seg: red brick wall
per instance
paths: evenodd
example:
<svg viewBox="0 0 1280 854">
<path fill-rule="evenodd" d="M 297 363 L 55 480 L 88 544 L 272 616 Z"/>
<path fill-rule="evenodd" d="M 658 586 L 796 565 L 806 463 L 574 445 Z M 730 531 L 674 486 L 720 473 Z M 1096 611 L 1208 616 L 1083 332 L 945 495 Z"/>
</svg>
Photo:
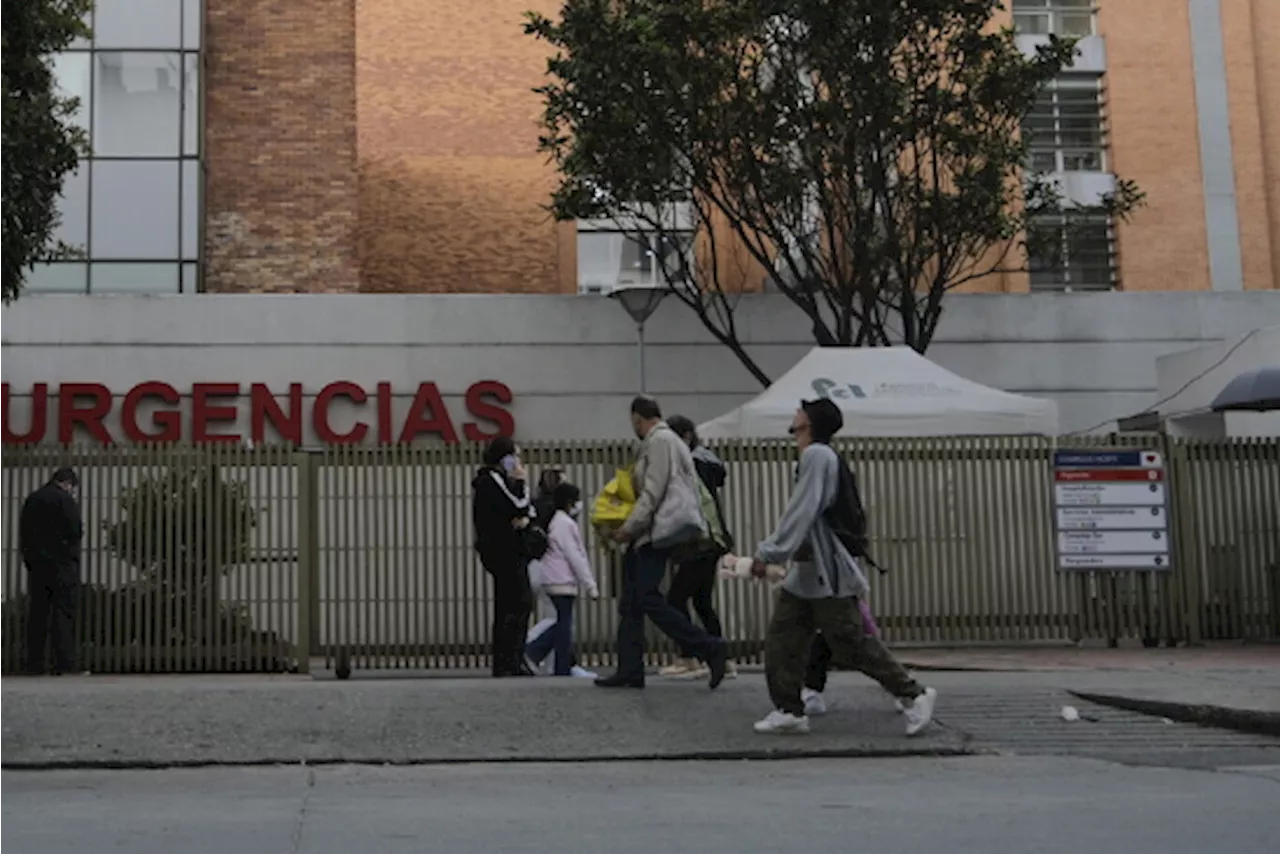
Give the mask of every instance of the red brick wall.
<svg viewBox="0 0 1280 854">
<path fill-rule="evenodd" d="M 357 248 L 358 188 L 356 165 L 355 0 L 217 0 L 207 3 L 205 71 L 206 290 L 222 292 L 355 292 L 360 287 Z"/>
</svg>

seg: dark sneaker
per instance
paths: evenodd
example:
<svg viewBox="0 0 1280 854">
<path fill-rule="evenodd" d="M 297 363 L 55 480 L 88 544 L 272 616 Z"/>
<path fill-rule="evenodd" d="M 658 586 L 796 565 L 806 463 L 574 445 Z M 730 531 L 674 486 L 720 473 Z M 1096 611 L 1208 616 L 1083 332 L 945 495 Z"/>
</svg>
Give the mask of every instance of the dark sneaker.
<svg viewBox="0 0 1280 854">
<path fill-rule="evenodd" d="M 728 657 L 728 646 L 722 639 L 717 645 L 712 653 L 707 657 L 706 662 L 710 672 L 709 687 L 714 690 L 722 683 L 727 673 Z"/>
<path fill-rule="evenodd" d="M 612 676 L 597 678 L 595 682 L 596 687 L 609 688 L 624 688 L 643 689 L 645 686 L 645 681 L 643 675 L 637 677 L 623 676 L 616 673 Z"/>
</svg>

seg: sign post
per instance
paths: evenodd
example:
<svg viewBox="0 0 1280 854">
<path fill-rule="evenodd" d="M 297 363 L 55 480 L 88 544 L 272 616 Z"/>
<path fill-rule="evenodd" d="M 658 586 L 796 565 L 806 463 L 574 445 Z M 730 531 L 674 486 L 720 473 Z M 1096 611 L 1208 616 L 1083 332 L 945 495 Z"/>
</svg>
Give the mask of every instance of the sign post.
<svg viewBox="0 0 1280 854">
<path fill-rule="evenodd" d="M 1141 571 L 1168 571 L 1173 567 L 1169 525 L 1169 489 L 1163 455 L 1153 450 L 1083 449 L 1054 452 L 1054 501 L 1057 568 L 1061 571 L 1092 572 Z"/>
</svg>

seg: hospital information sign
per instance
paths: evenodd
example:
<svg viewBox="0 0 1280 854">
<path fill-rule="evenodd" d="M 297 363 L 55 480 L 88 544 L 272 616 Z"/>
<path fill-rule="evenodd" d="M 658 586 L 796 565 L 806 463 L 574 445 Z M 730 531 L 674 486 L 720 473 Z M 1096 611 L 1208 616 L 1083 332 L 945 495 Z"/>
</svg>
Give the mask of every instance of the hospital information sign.
<svg viewBox="0 0 1280 854">
<path fill-rule="evenodd" d="M 1170 532 L 1168 525 L 1168 484 L 1162 454 L 1148 450 L 1059 450 L 1054 453 L 1054 502 L 1057 569 L 1067 571 L 1169 570 L 1171 566 Z"/>
</svg>

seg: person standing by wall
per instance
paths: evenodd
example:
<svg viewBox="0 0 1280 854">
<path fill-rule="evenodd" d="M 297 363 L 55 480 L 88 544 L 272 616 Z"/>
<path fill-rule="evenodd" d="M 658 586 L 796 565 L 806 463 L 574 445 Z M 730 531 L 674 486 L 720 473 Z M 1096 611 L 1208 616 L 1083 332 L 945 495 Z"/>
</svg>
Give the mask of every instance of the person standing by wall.
<svg viewBox="0 0 1280 854">
<path fill-rule="evenodd" d="M 690 602 L 704 628 L 715 637 L 724 638 L 722 625 L 714 606 L 713 599 L 720 557 L 732 548 L 732 539 L 728 529 L 720 493 L 727 481 L 727 470 L 723 461 L 701 443 L 692 420 L 682 415 L 674 415 L 668 419 L 668 425 L 689 447 L 697 474 L 711 496 L 716 508 L 720 530 L 719 537 L 708 540 L 711 547 L 679 561 L 666 598 L 672 606 L 688 616 Z M 680 658 L 671 665 L 659 671 L 659 675 L 672 678 L 689 679 L 706 677 L 709 670 L 695 658 L 690 650 L 682 649 Z M 736 669 L 730 661 L 726 669 L 726 678 L 736 677 Z M 724 545 L 716 546 L 717 540 Z"/>
<path fill-rule="evenodd" d="M 554 511 L 548 526 L 549 548 L 540 561 L 540 580 L 555 609 L 556 623 L 529 644 L 526 651 L 530 662 L 536 666 L 554 652 L 554 672 L 556 676 L 596 676 L 573 666 L 574 607 L 580 594 L 598 599 L 599 591 L 593 574 L 578 520 L 582 509 L 580 490 L 570 483 L 562 482 L 554 488 Z"/>
<path fill-rule="evenodd" d="M 491 441 L 484 453 L 483 463 L 473 479 L 473 523 L 475 530 L 475 547 L 485 571 L 493 578 L 494 594 L 491 632 L 492 654 L 492 676 L 499 677 L 533 676 L 524 659 L 525 638 L 533 603 L 522 530 L 533 522 L 534 509 L 527 493 L 526 472 L 515 443 L 509 437 L 498 437 Z"/>
<path fill-rule="evenodd" d="M 830 650 L 833 665 L 862 671 L 903 702 L 907 736 L 918 734 L 931 721 L 937 691 L 918 685 L 878 639 L 867 634 L 857 603 L 870 587 L 855 557 L 843 546 L 827 515 L 840 496 L 844 465 L 829 442 L 844 424 L 839 407 L 828 399 L 801 402 L 790 429 L 800 451 L 799 471 L 794 490 L 773 534 L 758 545 L 751 572 L 760 579 L 767 575 L 767 565 L 791 561 L 791 568 L 782 586 L 766 638 L 766 680 L 775 709 L 753 727 L 762 734 L 808 733 L 809 723 L 802 698 L 805 673 L 815 632 L 821 632 Z"/>
<path fill-rule="evenodd" d="M 27 674 L 38 675 L 45 673 L 45 648 L 47 639 L 53 648 L 55 675 L 74 672 L 76 667 L 74 616 L 79 597 L 81 544 L 84 532 L 80 508 L 75 496 L 80 481 L 72 469 L 64 468 L 56 471 L 51 480 L 26 498 L 20 514 L 19 547 L 28 572 L 29 608 L 27 632 Z"/>
<path fill-rule="evenodd" d="M 612 534 L 615 542 L 629 545 L 624 559 L 622 596 L 619 603 L 618 666 L 614 674 L 595 681 L 602 688 L 643 688 L 645 683 L 644 656 L 645 649 L 644 620 L 646 616 L 684 650 L 706 663 L 710 671 L 709 685 L 714 690 L 724 679 L 727 663 L 727 647 L 723 639 L 695 626 L 687 616 L 670 605 L 659 589 L 674 549 L 703 537 L 705 533 L 693 459 L 687 446 L 663 420 L 657 401 L 642 395 L 633 399 L 630 411 L 633 429 L 643 444 L 634 468 L 637 500 L 626 521 Z"/>
</svg>

